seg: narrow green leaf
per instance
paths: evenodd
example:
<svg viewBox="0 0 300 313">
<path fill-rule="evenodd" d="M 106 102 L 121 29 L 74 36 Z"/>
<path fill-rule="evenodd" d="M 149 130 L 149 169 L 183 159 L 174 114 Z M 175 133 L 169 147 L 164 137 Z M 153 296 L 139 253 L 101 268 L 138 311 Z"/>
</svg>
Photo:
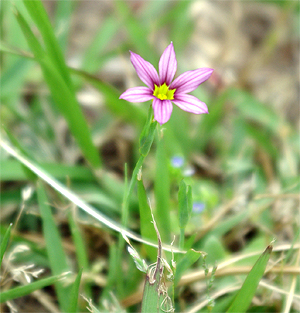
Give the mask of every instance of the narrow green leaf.
<svg viewBox="0 0 300 313">
<path fill-rule="evenodd" d="M 1 292 L 0 303 L 1 303 L 25 296 L 30 294 L 35 291 L 51 285 L 55 283 L 59 283 L 61 280 L 65 278 L 67 274 L 65 273 L 66 274 L 52 276 L 47 278 L 41 279 L 35 282 L 31 283 L 27 285 L 17 287 L 4 291 Z"/>
<path fill-rule="evenodd" d="M 101 163 L 99 153 L 93 144 L 88 126 L 78 103 L 73 89 L 62 74 L 62 70 L 58 66 L 57 62 L 54 63 L 53 59 L 43 49 L 31 30 L 28 24 L 22 15 L 17 11 L 16 17 L 29 45 L 41 67 L 46 81 L 57 106 L 68 123 L 70 130 L 76 139 L 83 153 L 92 166 L 96 168 L 100 167 Z"/>
<path fill-rule="evenodd" d="M 160 273 L 156 268 L 156 263 L 155 265 L 149 266 L 148 272 L 147 273 L 146 278 L 143 295 L 141 313 L 158 312 L 159 312 L 159 302 L 160 302 L 159 298 L 160 298 L 158 290 L 159 290 L 160 278 Z"/>
<path fill-rule="evenodd" d="M 1 266 L 3 258 L 4 255 L 7 247 L 10 236 L 11 229 L 13 224 L 11 223 L 7 229 L 1 241 L 0 248 L 0 269 L 1 267 Z"/>
<path fill-rule="evenodd" d="M 181 277 L 185 271 L 191 267 L 202 255 L 202 253 L 201 252 L 191 249 L 187 251 L 187 253 L 183 256 L 182 256 L 178 263 L 176 265 L 176 269 L 174 282 L 175 286 L 177 285 Z"/>
<path fill-rule="evenodd" d="M 55 30 L 58 35 L 57 41 L 62 51 L 67 51 L 67 48 L 69 32 L 71 28 L 71 20 L 74 6 L 74 2 L 72 1 L 58 1 L 56 2 L 55 23 Z"/>
<path fill-rule="evenodd" d="M 167 288 L 165 283 L 163 274 L 165 263 L 162 258 L 162 252 L 161 237 L 156 224 L 155 220 L 153 220 L 153 225 L 155 229 L 157 236 L 158 241 L 157 262 L 154 264 L 149 266 L 146 277 L 142 302 L 142 306 L 141 313 L 156 312 L 169 312 L 173 309 L 171 300 L 167 292 Z"/>
<path fill-rule="evenodd" d="M 44 235 L 46 243 L 46 247 L 52 272 L 55 276 L 61 274 L 70 270 L 67 262 L 67 258 L 65 253 L 63 249 L 62 243 L 59 232 L 57 228 L 50 208 L 48 202 L 47 196 L 43 186 L 41 182 L 38 182 L 37 187 L 37 191 L 38 199 L 42 221 Z M 60 283 L 56 283 L 55 286 L 57 293 L 57 295 L 62 311 L 66 311 L 69 303 L 69 296 L 70 286 L 68 287 L 64 286 Z"/>
<path fill-rule="evenodd" d="M 163 138 L 160 138 L 157 143 L 156 162 L 156 171 L 154 193 L 155 191 L 156 208 L 156 212 L 155 216 L 158 226 L 160 232 L 163 240 L 163 242 L 170 242 L 171 227 L 170 216 L 170 185 L 167 156 L 165 151 L 164 142 Z"/>
<path fill-rule="evenodd" d="M 6 134 L 11 142 L 25 155 L 30 158 L 32 157 L 23 149 L 23 148 L 19 142 L 13 135 L 9 130 L 9 129 L 2 125 L 3 129 L 5 130 Z M 23 173 L 26 177 L 26 179 L 34 181 L 37 179 L 37 176 L 29 169 L 26 167 L 27 166 L 21 165 L 21 169 Z M 2 169 L 4 173 L 8 169 L 5 169 L 1 168 L 1 180 L 2 178 Z"/>
<path fill-rule="evenodd" d="M 156 233 L 154 227 L 153 227 L 151 211 L 149 206 L 147 197 L 146 193 L 142 179 L 138 179 L 137 183 L 138 187 L 139 213 L 140 211 L 140 224 L 141 234 L 143 238 L 148 239 L 151 241 L 155 241 L 156 239 Z M 157 253 L 157 249 L 154 248 L 147 245 L 144 245 L 145 248 L 149 257 L 153 260 L 155 260 Z"/>
<path fill-rule="evenodd" d="M 79 166 L 74 166 L 65 164 L 53 163 L 42 163 L 41 165 L 45 170 L 58 179 L 62 179 L 63 180 L 67 178 L 67 177 L 71 180 L 89 181 L 93 181 L 96 179 L 91 172 L 87 167 Z M 1 181 L 28 180 L 28 176 L 24 173 L 22 165 L 18 161 L 11 159 L 5 160 L 0 160 L 1 174 Z"/>
<path fill-rule="evenodd" d="M 270 244 L 259 258 L 247 276 L 241 288 L 232 303 L 227 312 L 240 312 L 238 313 L 246 312 L 251 303 L 252 299 L 254 296 L 259 283 L 264 274 L 271 253 L 273 248 Z"/>
<path fill-rule="evenodd" d="M 180 183 L 179 188 L 178 197 L 179 215 L 178 213 L 179 219 L 179 227 L 181 228 L 185 228 L 190 218 L 192 210 L 192 191 L 191 186 L 185 184 L 184 180 L 183 179 Z"/>
<path fill-rule="evenodd" d="M 91 44 L 87 49 L 84 56 L 82 68 L 88 72 L 94 72 L 99 70 L 101 62 L 101 56 L 107 47 L 109 43 L 114 37 L 120 27 L 121 24 L 122 23 L 113 16 L 108 16 L 103 23 L 101 27 L 93 40 Z"/>
<path fill-rule="evenodd" d="M 284 126 L 281 120 L 277 114 L 268 106 L 264 105 L 252 95 L 244 90 L 233 88 L 228 90 L 228 95 L 230 99 L 234 101 L 237 108 L 242 116 L 244 116 L 247 120 L 251 120 L 257 122 L 273 132 L 274 134 L 278 134 L 282 128 L 278 126 Z"/>
<path fill-rule="evenodd" d="M 43 38 L 43 39 L 47 53 L 52 61 L 54 65 L 59 71 L 62 76 L 68 87 L 72 90 L 73 88 L 69 72 L 65 63 L 63 54 L 62 53 L 57 40 L 56 40 L 54 32 L 46 11 L 41 1 L 39 0 L 23 0 L 23 4 L 24 3 L 31 17 L 36 24 Z"/>
<path fill-rule="evenodd" d="M 41 60 L 45 56 L 45 52 L 43 48 L 32 32 L 27 22 L 23 16 L 20 12 L 16 10 L 15 13 L 16 18 L 23 33 L 27 41 L 28 45 L 34 54 L 36 58 Z"/>
<path fill-rule="evenodd" d="M 79 271 L 77 276 L 75 280 L 70 293 L 70 297 L 69 306 L 67 311 L 68 313 L 72 313 L 77 312 L 78 301 L 79 295 L 79 290 L 83 269 L 82 267 Z"/>
<path fill-rule="evenodd" d="M 75 250 L 79 267 L 85 269 L 83 270 L 87 270 L 89 266 L 88 262 L 88 258 L 84 242 L 82 236 L 82 235 L 78 226 L 71 211 L 68 214 L 68 220 L 72 236 L 73 241 L 75 246 Z"/>
<path fill-rule="evenodd" d="M 156 246 L 156 245 L 142 238 L 137 234 L 123 227 L 117 222 L 111 219 L 92 206 L 88 204 L 76 195 L 76 194 L 59 182 L 48 173 L 38 166 L 33 162 L 22 155 L 14 148 L 10 146 L 6 141 L 0 140 L 0 145 L 5 151 L 18 160 L 27 167 L 31 170 L 44 181 L 48 184 L 58 192 L 80 208 L 88 214 L 107 227 L 117 232 L 125 234 L 127 237 L 139 242 L 152 246 Z M 164 245 L 163 248 L 166 251 L 171 251 L 174 253 L 183 253 L 185 252 L 173 246 Z M 138 172 L 136 169 L 136 174 L 132 176 L 136 176 Z M 132 182 L 132 190 L 134 186 Z M 140 168 L 141 164 L 140 165 L 136 168 Z M 131 190 L 129 185 L 128 190 Z M 134 181 L 136 184 L 136 180 L 131 180 Z"/>
</svg>

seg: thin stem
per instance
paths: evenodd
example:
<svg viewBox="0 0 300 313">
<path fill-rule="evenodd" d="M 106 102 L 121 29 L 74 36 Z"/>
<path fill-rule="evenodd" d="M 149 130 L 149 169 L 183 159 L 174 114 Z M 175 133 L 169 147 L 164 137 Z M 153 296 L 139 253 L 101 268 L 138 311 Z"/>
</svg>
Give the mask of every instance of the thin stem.
<svg viewBox="0 0 300 313">
<path fill-rule="evenodd" d="M 180 232 L 179 245 L 179 246 L 181 250 L 184 246 L 184 241 L 185 237 L 184 234 L 185 230 L 184 228 L 180 228 Z"/>
</svg>

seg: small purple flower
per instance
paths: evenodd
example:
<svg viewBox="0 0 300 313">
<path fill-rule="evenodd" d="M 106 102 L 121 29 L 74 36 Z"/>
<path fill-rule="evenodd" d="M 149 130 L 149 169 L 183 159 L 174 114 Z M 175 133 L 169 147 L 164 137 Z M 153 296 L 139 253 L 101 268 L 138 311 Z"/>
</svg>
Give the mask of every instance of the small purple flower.
<svg viewBox="0 0 300 313">
<path fill-rule="evenodd" d="M 161 57 L 159 63 L 159 76 L 153 65 L 145 60 L 140 56 L 130 51 L 131 55 L 131 61 L 139 77 L 148 87 L 136 87 L 130 88 L 123 93 L 119 98 L 132 102 L 144 102 L 149 100 L 153 100 L 152 106 L 154 111 L 154 119 L 161 124 L 166 123 L 170 118 L 173 107 L 172 102 L 180 108 L 185 111 L 196 114 L 209 113 L 206 104 L 188 93 L 194 90 L 211 76 L 213 69 L 207 68 L 201 68 L 196 70 L 188 71 L 180 75 L 172 83 L 177 67 L 177 62 L 172 41 L 171 44 L 166 48 Z"/>
<path fill-rule="evenodd" d="M 184 158 L 180 156 L 174 156 L 173 158 L 172 156 L 171 162 L 173 167 L 175 168 L 179 168 L 183 166 L 184 164 Z"/>
<path fill-rule="evenodd" d="M 193 204 L 192 211 L 195 213 L 201 213 L 205 208 L 205 204 L 201 202 L 194 202 Z"/>
</svg>

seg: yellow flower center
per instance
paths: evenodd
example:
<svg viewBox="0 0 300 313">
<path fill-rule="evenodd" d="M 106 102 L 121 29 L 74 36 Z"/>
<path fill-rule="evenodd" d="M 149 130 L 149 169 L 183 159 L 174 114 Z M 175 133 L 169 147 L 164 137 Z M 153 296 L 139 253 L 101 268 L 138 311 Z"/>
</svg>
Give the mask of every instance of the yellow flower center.
<svg viewBox="0 0 300 313">
<path fill-rule="evenodd" d="M 169 87 L 168 87 L 165 82 L 163 85 L 159 86 L 158 86 L 155 84 L 154 83 L 155 88 L 153 94 L 155 97 L 160 99 L 161 100 L 173 100 L 174 98 L 174 93 L 176 89 L 169 90 Z"/>
</svg>

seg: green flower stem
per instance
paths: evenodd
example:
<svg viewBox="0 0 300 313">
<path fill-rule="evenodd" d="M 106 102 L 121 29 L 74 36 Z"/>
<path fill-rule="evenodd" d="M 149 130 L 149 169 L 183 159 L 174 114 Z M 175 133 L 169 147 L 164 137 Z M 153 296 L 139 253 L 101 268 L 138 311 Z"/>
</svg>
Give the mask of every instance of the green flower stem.
<svg viewBox="0 0 300 313">
<path fill-rule="evenodd" d="M 129 204 L 130 196 L 133 192 L 133 190 L 135 186 L 137 180 L 136 180 L 138 173 L 142 166 L 144 160 L 146 156 L 142 155 L 141 154 L 137 162 L 133 171 L 131 180 L 127 190 L 126 191 L 126 195 L 124 198 L 123 206 L 122 211 L 122 224 L 125 228 L 127 226 L 129 213 Z"/>
<path fill-rule="evenodd" d="M 180 249 L 184 249 L 184 245 L 185 235 L 184 237 L 185 230 L 184 228 L 180 228 L 180 231 L 179 244 Z"/>
<path fill-rule="evenodd" d="M 129 210 L 129 203 L 130 197 L 133 192 L 133 190 L 137 181 L 137 176 L 142 166 L 144 160 L 148 154 L 152 145 L 155 134 L 155 130 L 157 122 L 153 120 L 153 111 L 151 106 L 149 110 L 147 119 L 144 127 L 140 137 L 140 145 L 139 143 L 140 156 L 137 162 L 133 171 L 132 176 L 128 188 L 125 192 L 126 193 L 124 198 L 122 212 L 122 223 L 125 228 L 128 222 Z"/>
<path fill-rule="evenodd" d="M 122 207 L 122 226 L 127 227 L 129 216 L 129 208 L 130 196 L 132 195 L 135 185 L 137 181 L 137 176 L 147 155 L 148 155 L 154 139 L 157 122 L 153 120 L 153 111 L 152 106 L 149 107 L 148 116 L 145 125 L 143 129 L 140 137 L 139 146 L 140 156 L 134 168 L 130 182 L 127 188 L 127 177 L 126 180 L 125 187 L 125 192 Z M 119 257 L 117 258 L 119 261 L 122 260 L 122 253 L 125 243 L 120 233 L 119 238 L 118 251 Z M 118 278 L 117 284 L 117 288 L 120 295 L 124 294 L 123 293 L 123 281 Z M 117 267 L 120 271 L 120 275 L 116 275 L 116 277 L 123 277 L 121 270 L 122 268 L 121 265 Z"/>
</svg>

